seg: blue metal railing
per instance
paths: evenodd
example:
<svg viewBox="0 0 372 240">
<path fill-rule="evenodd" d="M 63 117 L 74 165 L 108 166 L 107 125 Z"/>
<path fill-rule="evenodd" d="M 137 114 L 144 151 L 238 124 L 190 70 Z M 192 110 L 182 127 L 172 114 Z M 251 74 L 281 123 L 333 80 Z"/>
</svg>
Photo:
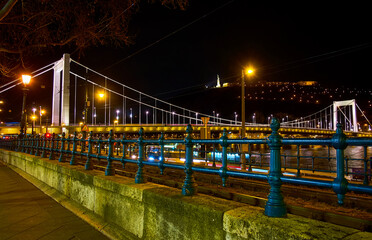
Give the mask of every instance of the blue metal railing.
<svg viewBox="0 0 372 240">
<path fill-rule="evenodd" d="M 353 138 L 347 139 L 339 124 L 333 138 L 315 139 L 283 139 L 278 132 L 280 125 L 275 117 L 271 124 L 272 134 L 266 139 L 228 139 L 226 129 L 220 139 L 192 139 L 192 125 L 188 125 L 186 131 L 187 135 L 185 139 L 165 139 L 163 134 L 157 139 L 145 139 L 143 129 L 139 130 L 139 139 L 126 139 L 125 133 L 121 139 L 115 139 L 113 130 L 110 131 L 108 139 L 103 139 L 101 134 L 98 139 L 93 139 L 93 132 L 90 132 L 88 139 L 84 134 L 82 138 L 78 138 L 75 131 L 73 138 L 67 137 L 63 133 L 61 137 L 53 134 L 51 138 L 35 136 L 29 136 L 0 141 L 0 147 L 45 157 L 49 154 L 49 159 L 53 160 L 58 156 L 59 161 L 68 158 L 71 165 L 77 164 L 77 156 L 86 157 L 85 170 L 93 169 L 92 159 L 107 160 L 105 175 L 116 175 L 113 166 L 113 162 L 120 162 L 124 168 L 126 163 L 135 163 L 138 167 L 135 178 L 135 183 L 144 183 L 143 170 L 145 165 L 157 166 L 162 174 L 165 168 L 184 169 L 185 177 L 182 189 L 182 195 L 193 196 L 197 191 L 193 175 L 194 172 L 217 174 L 222 178 L 222 186 L 226 186 L 228 177 L 238 177 L 262 180 L 268 180 L 270 187 L 270 191 L 265 209 L 265 215 L 275 217 L 286 217 L 286 209 L 281 192 L 282 182 L 287 183 L 318 187 L 331 188 L 337 195 L 339 205 L 343 204 L 344 198 L 347 191 L 351 191 L 372 194 L 372 189 L 368 181 L 368 161 L 366 148 L 372 145 L 372 138 Z M 298 151 L 299 145 L 309 145 L 332 146 L 336 151 L 336 178 L 332 181 L 283 176 L 281 162 L 281 148 L 286 145 L 296 145 Z M 228 169 L 227 149 L 233 144 L 264 144 L 269 146 L 270 154 L 269 171 L 268 175 L 245 171 L 232 170 Z M 343 153 L 347 146 L 364 146 L 364 184 L 350 184 L 345 178 L 345 164 L 348 164 Z M 218 145 L 222 148 L 221 155 L 222 166 L 218 168 L 202 167 L 193 165 L 193 149 L 196 144 L 209 144 L 214 146 Z M 185 161 L 184 165 L 170 163 L 165 161 L 165 153 L 164 146 L 171 144 L 180 144 L 184 146 Z M 159 161 L 145 161 L 145 145 L 160 145 L 160 154 Z M 138 159 L 132 159 L 128 149 L 131 151 L 134 144 L 138 150 Z M 249 169 L 253 166 L 251 159 L 252 153 L 249 147 Z M 302 156 L 297 155 L 297 170 L 300 171 L 299 161 Z M 107 154 L 101 154 L 104 149 Z M 331 159 L 329 154 L 326 158 Z"/>
</svg>

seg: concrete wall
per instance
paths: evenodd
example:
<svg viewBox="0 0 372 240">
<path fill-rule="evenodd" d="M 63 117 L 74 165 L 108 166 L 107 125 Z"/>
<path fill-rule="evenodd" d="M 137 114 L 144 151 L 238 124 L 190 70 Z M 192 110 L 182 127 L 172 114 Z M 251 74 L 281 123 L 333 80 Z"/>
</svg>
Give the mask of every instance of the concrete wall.
<svg viewBox="0 0 372 240">
<path fill-rule="evenodd" d="M 287 218 L 269 218 L 263 215 L 263 209 L 232 201 L 225 200 L 201 194 L 191 197 L 181 196 L 181 190 L 151 183 L 135 184 L 133 179 L 117 176 L 104 176 L 104 172 L 96 171 L 85 171 L 82 166 L 71 166 L 67 163 L 61 163 L 44 159 L 26 154 L 0 150 L 0 159 L 18 172 L 58 201 L 110 237 L 118 239 L 247 239 L 372 239 L 372 233 L 364 232 L 349 228 L 296 216 L 289 214 Z"/>
</svg>

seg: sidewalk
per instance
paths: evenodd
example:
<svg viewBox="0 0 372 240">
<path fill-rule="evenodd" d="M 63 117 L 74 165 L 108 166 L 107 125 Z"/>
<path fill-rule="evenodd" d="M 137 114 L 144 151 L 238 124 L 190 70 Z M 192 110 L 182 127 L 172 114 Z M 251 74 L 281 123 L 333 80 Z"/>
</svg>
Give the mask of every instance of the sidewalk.
<svg viewBox="0 0 372 240">
<path fill-rule="evenodd" d="M 57 240 L 61 239 L 108 239 L 108 238 L 68 210 L 63 207 L 15 172 L 0 162 L 0 240 L 11 240 L 20 239 L 24 240 L 49 239 Z"/>
</svg>

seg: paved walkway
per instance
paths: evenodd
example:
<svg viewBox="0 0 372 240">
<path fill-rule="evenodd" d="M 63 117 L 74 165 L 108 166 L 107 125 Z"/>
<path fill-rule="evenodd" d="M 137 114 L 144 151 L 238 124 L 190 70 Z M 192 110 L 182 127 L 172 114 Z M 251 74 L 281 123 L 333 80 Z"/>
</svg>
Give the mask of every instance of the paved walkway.
<svg viewBox="0 0 372 240">
<path fill-rule="evenodd" d="M 63 239 L 109 239 L 68 210 L 63 207 L 15 172 L 0 162 L 0 240 L 13 240 L 17 239 L 28 240 L 41 239 L 39 240 L 50 239 L 56 240 Z"/>
</svg>

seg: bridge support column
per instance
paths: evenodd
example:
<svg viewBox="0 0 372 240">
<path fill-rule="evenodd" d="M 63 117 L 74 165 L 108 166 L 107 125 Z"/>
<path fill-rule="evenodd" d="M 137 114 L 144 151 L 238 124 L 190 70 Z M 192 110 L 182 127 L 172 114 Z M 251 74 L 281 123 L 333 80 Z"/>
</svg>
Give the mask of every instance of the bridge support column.
<svg viewBox="0 0 372 240">
<path fill-rule="evenodd" d="M 63 124 L 69 126 L 69 112 L 70 90 L 70 55 L 65 53 L 60 61 L 56 62 L 54 66 L 53 87 L 52 112 L 52 125 L 56 126 L 60 126 Z"/>
<path fill-rule="evenodd" d="M 354 132 L 358 132 L 357 120 L 356 109 L 356 104 L 355 99 L 351 99 L 353 100 L 339 101 L 334 101 L 333 106 L 333 129 L 336 130 L 337 128 L 337 123 L 338 113 L 337 108 L 341 106 L 352 106 L 352 116 L 353 130 Z"/>
</svg>

